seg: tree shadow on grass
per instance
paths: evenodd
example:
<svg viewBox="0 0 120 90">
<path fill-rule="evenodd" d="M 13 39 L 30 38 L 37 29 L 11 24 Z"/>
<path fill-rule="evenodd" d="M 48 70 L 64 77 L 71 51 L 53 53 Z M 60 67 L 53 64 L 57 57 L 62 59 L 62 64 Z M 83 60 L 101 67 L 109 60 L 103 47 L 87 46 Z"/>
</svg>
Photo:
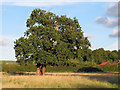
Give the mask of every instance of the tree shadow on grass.
<svg viewBox="0 0 120 90">
<path fill-rule="evenodd" d="M 30 73 L 18 72 L 8 72 L 9 75 L 37 75 L 34 73 Z"/>
<path fill-rule="evenodd" d="M 97 68 L 94 68 L 94 67 L 83 67 L 83 68 L 78 69 L 77 73 L 80 73 L 80 72 L 90 73 L 91 72 L 91 73 L 101 73 L 101 75 L 81 75 L 82 76 L 90 78 L 90 79 L 95 79 L 99 81 L 106 81 L 112 84 L 116 84 L 116 85 L 119 85 L 120 81 L 118 80 L 119 78 L 118 77 L 119 77 L 119 73 L 118 74 L 117 73 L 116 74 L 115 73 L 110 73 L 111 74 L 108 73 L 103 71 Z M 103 72 L 104 74 L 102 75 Z M 106 73 L 106 74 L 105 74 Z M 105 74 L 105 75 L 104 74 Z"/>
<path fill-rule="evenodd" d="M 110 83 L 113 84 L 120 85 L 120 80 L 119 82 L 118 78 L 119 80 L 118 75 L 80 75 L 83 76 L 92 80 L 93 79 L 98 80 L 96 81 L 101 81 L 105 82 L 105 81 Z"/>
<path fill-rule="evenodd" d="M 78 72 L 88 72 L 86 73 L 91 72 L 103 72 L 103 71 L 97 68 L 91 67 L 85 67 L 78 69 L 77 73 Z"/>
</svg>

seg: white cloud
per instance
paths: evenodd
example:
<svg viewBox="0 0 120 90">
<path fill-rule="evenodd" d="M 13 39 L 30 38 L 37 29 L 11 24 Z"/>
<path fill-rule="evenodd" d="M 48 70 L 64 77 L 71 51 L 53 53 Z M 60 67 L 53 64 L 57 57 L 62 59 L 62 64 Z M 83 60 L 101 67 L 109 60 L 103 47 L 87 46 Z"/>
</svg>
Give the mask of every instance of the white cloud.
<svg viewBox="0 0 120 90">
<path fill-rule="evenodd" d="M 94 20 L 99 24 L 102 24 L 107 27 L 111 27 L 109 28 L 113 27 L 111 28 L 118 26 L 118 19 L 117 18 L 115 19 L 110 18 L 106 17 L 98 17 Z"/>
<path fill-rule="evenodd" d="M 0 44 L 1 46 L 5 45 L 6 46 L 11 45 L 11 42 L 12 44 L 17 37 L 11 36 L 5 36 L 1 35 L 0 40 Z"/>
<path fill-rule="evenodd" d="M 13 44 L 5 47 L 1 47 L 0 45 L 0 60 L 15 60 L 15 50 L 13 48 Z"/>
<path fill-rule="evenodd" d="M 81 2 L 116 2 L 119 0 L 108 0 L 110 1 L 106 0 L 56 0 L 58 1 L 54 0 L 2 0 L 3 4 L 11 5 L 20 6 L 32 6 L 32 7 L 36 6 L 40 6 L 44 7 L 49 6 L 54 6 L 63 5 L 76 3 Z"/>
<path fill-rule="evenodd" d="M 120 5 L 118 5 L 118 2 L 117 3 L 114 2 L 114 3 L 108 5 L 106 9 L 106 13 L 105 14 L 106 16 L 100 16 L 100 17 L 98 17 L 95 20 L 99 24 L 103 24 L 105 27 L 114 28 L 114 27 L 117 27 L 119 23 L 118 22 L 120 20 L 120 17 L 119 17 L 118 12 L 119 12 L 120 15 L 120 9 L 117 8 L 120 8 Z M 120 3 L 119 3 L 120 4 Z M 119 11 L 118 11 L 119 10 Z"/>
<path fill-rule="evenodd" d="M 93 38 L 95 36 L 92 34 L 88 33 L 84 33 L 84 36 L 89 38 Z"/>
<path fill-rule="evenodd" d="M 120 30 L 113 30 L 112 34 L 109 35 L 109 37 L 120 37 Z"/>
<path fill-rule="evenodd" d="M 107 7 L 106 15 L 114 17 L 117 17 L 118 15 L 118 3 L 111 3 L 113 4 L 109 4 Z"/>
<path fill-rule="evenodd" d="M 106 2 L 104 1 L 109 2 L 118 2 L 118 0 L 108 0 L 110 1 L 106 0 L 56 0 L 58 1 L 54 0 L 2 0 L 2 2 Z"/>
<path fill-rule="evenodd" d="M 15 51 L 13 47 L 14 47 L 14 42 L 17 37 L 11 36 L 1 36 L 0 39 L 0 60 L 15 60 Z"/>
<path fill-rule="evenodd" d="M 118 19 L 114 19 L 108 18 L 107 17 L 105 26 L 108 27 L 116 27 L 118 24 Z"/>
<path fill-rule="evenodd" d="M 94 20 L 98 23 L 100 23 L 105 24 L 106 22 L 106 18 L 104 17 L 98 17 Z"/>
<path fill-rule="evenodd" d="M 8 44 L 7 40 L 3 37 L 0 37 L 0 46 L 7 46 Z"/>
<path fill-rule="evenodd" d="M 20 6 L 30 6 L 35 7 L 39 6 L 43 7 L 56 6 L 64 5 L 69 4 L 74 4 L 75 2 L 84 1 L 82 0 L 78 0 L 74 1 L 70 0 L 56 0 L 58 1 L 54 0 L 3 0 L 3 4 L 7 5 Z"/>
<path fill-rule="evenodd" d="M 32 7 L 37 6 L 45 7 L 52 6 L 57 6 L 67 4 L 72 4 L 70 3 L 58 2 L 36 2 L 38 3 L 34 2 L 23 2 L 25 3 L 21 2 L 23 3 L 14 3 L 11 5 L 20 6 L 34 6 Z"/>
<path fill-rule="evenodd" d="M 43 7 L 54 6 L 64 5 L 68 4 L 72 4 L 75 3 L 71 1 L 73 0 L 56 0 L 58 1 L 54 0 L 3 0 L 2 3 L 3 1 L 3 5 L 7 5 L 20 6 L 30 6 L 35 7 L 39 6 Z M 80 0 L 75 0 L 78 1 Z"/>
</svg>

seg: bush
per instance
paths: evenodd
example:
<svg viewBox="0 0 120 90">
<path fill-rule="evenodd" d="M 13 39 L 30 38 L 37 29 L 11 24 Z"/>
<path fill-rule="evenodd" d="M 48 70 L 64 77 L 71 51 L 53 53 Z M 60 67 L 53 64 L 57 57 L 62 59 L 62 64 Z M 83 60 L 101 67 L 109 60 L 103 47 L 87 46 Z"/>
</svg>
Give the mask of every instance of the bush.
<svg viewBox="0 0 120 90">
<path fill-rule="evenodd" d="M 106 71 L 111 72 L 118 72 L 118 67 L 116 63 L 116 65 L 112 65 L 106 64 L 108 65 L 101 65 L 100 67 L 100 65 L 97 67 L 105 72 L 108 72 Z"/>
<path fill-rule="evenodd" d="M 16 64 L 11 64 L 13 63 L 7 64 L 9 63 L 3 63 L 2 66 L 2 71 L 5 72 L 18 72 L 18 65 Z"/>
<path fill-rule="evenodd" d="M 97 68 L 93 67 L 85 67 L 78 69 L 77 73 L 78 72 L 103 72 L 103 71 Z"/>
<path fill-rule="evenodd" d="M 76 70 L 77 67 L 69 66 L 47 66 L 46 68 L 46 72 L 77 72 L 77 68 Z"/>
<path fill-rule="evenodd" d="M 20 65 L 16 63 L 9 63 L 3 62 L 2 65 L 2 72 L 9 72 L 7 73 L 12 72 L 35 72 L 36 71 L 36 67 L 37 66 L 33 65 L 30 64 L 26 66 L 24 65 Z"/>
</svg>

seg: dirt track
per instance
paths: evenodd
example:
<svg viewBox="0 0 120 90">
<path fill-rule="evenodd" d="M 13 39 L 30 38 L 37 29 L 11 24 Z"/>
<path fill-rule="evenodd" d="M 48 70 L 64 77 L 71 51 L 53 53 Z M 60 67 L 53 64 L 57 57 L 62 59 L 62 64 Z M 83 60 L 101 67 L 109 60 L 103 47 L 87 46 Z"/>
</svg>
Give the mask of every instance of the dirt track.
<svg viewBox="0 0 120 90">
<path fill-rule="evenodd" d="M 94 76 L 99 75 L 106 75 L 104 76 L 109 75 L 120 76 L 120 73 L 52 73 L 46 72 L 44 76 L 84 76 L 88 75 L 86 76 L 96 75 Z M 18 73 L 4 73 L 3 71 L 3 75 L 7 75 L 5 74 L 10 75 L 36 75 L 36 72 L 32 72 Z"/>
</svg>

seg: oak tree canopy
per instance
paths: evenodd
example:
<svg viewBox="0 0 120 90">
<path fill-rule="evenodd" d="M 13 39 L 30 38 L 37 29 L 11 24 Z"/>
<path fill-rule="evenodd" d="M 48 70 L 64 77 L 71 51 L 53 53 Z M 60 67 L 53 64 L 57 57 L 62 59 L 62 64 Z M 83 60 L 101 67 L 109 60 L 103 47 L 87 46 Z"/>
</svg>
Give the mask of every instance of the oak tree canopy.
<svg viewBox="0 0 120 90">
<path fill-rule="evenodd" d="M 27 29 L 26 33 L 25 31 L 23 37 L 21 37 L 14 42 L 14 47 L 17 60 L 18 63 L 28 65 L 26 64 L 33 63 L 47 65 L 49 65 L 48 64 L 53 66 L 58 65 L 69 65 L 73 63 L 69 60 L 77 58 L 80 60 L 87 60 L 87 52 L 92 52 L 90 51 L 92 50 L 88 49 L 91 45 L 87 37 L 84 37 L 82 32 L 81 27 L 79 24 L 78 19 L 75 17 L 72 19 L 64 15 L 59 16 L 54 14 L 54 13 L 39 9 L 34 9 L 31 14 L 26 23 Z"/>
</svg>

